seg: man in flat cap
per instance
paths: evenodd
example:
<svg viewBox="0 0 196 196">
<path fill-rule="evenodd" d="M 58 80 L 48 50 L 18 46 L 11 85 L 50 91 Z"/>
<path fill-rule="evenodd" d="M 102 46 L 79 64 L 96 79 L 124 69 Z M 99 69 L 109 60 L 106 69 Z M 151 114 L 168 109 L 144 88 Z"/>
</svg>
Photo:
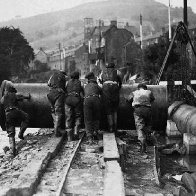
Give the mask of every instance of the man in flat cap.
<svg viewBox="0 0 196 196">
<path fill-rule="evenodd" d="M 93 143 L 94 135 L 95 137 L 98 133 L 100 123 L 101 107 L 100 96 L 102 92 L 101 93 L 101 89 L 97 83 L 96 79 L 93 72 L 89 72 L 85 77 L 87 80 L 88 78 L 88 83 L 85 87 L 84 92 L 85 96 L 84 101 L 84 117 L 86 134 L 89 142 L 91 144 Z"/>
<path fill-rule="evenodd" d="M 140 148 L 141 153 L 146 152 L 146 146 L 147 146 L 146 142 L 147 134 L 149 134 L 151 131 L 151 117 L 152 115 L 151 106 L 155 99 L 153 93 L 149 90 L 148 90 L 146 85 L 141 83 L 141 84 L 138 85 L 138 89 L 130 94 L 129 99 L 129 101 L 132 101 L 132 105 L 134 109 L 134 114 L 135 124 L 138 136 L 138 140 L 140 141 L 141 149 Z"/>
<path fill-rule="evenodd" d="M 109 63 L 103 71 L 101 78 L 101 82 L 103 85 L 102 92 L 103 90 L 103 96 L 102 94 L 103 99 L 103 103 L 105 111 L 107 115 L 108 125 L 109 132 L 112 132 L 117 133 L 117 111 L 119 103 L 119 93 L 122 83 L 121 78 L 118 73 L 118 71 L 119 70 L 115 69 L 115 64 L 111 62 L 112 63 Z"/>
<path fill-rule="evenodd" d="M 68 138 L 68 141 L 71 141 L 73 139 L 72 136 L 73 130 L 74 128 L 74 139 L 78 139 L 78 135 L 81 124 L 82 108 L 83 98 L 84 94 L 84 90 L 79 79 L 80 74 L 78 73 L 80 72 L 76 71 L 72 73 L 71 73 L 70 77 L 71 77 L 66 86 L 67 95 L 65 101 L 65 106 L 66 122 L 66 126 Z"/>
</svg>

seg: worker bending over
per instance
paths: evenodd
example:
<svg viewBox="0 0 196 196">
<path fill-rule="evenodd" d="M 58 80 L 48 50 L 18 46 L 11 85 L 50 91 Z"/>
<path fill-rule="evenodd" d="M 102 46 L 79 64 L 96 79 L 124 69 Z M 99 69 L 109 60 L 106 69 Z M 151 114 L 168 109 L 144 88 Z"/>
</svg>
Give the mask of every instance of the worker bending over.
<svg viewBox="0 0 196 196">
<path fill-rule="evenodd" d="M 3 107 L 5 111 L 6 121 L 6 130 L 8 134 L 10 147 L 10 153 L 12 156 L 16 156 L 17 152 L 16 154 L 15 134 L 15 128 L 16 126 L 20 126 L 20 130 L 18 136 L 19 138 L 23 140 L 24 138 L 23 134 L 27 128 L 29 121 L 29 115 L 19 108 L 19 104 L 18 101 L 22 101 L 25 99 L 30 99 L 30 95 L 26 96 L 25 96 L 18 94 L 17 95 L 17 90 L 9 83 L 6 84 L 4 95 L 1 100 L 1 104 L 3 104 Z"/>
<path fill-rule="evenodd" d="M 87 80 L 88 78 L 88 83 L 85 87 L 84 91 L 85 95 L 84 102 L 84 117 L 85 127 L 87 138 L 89 142 L 89 144 L 92 144 L 95 136 L 97 137 L 100 124 L 101 106 L 100 97 L 101 93 L 101 89 L 97 83 L 96 79 L 93 72 L 89 72 L 85 77 Z"/>
<path fill-rule="evenodd" d="M 101 78 L 101 82 L 103 85 L 102 89 L 103 93 L 102 97 L 103 99 L 103 101 L 104 109 L 107 115 L 108 125 L 109 132 L 112 132 L 117 133 L 117 112 L 119 104 L 119 93 L 122 83 L 121 78 L 118 74 L 118 70 L 115 69 L 115 64 L 113 63 L 109 63 L 103 71 Z"/>
<path fill-rule="evenodd" d="M 73 130 L 74 128 L 74 139 L 78 139 L 79 130 L 81 125 L 82 109 L 83 100 L 84 94 L 84 90 L 79 79 L 79 73 L 77 70 L 70 75 L 71 79 L 68 82 L 66 86 L 67 95 L 65 101 L 65 106 L 66 122 L 66 126 L 68 138 L 68 142 L 72 140 L 72 136 Z"/>
<path fill-rule="evenodd" d="M 49 89 L 49 93 L 47 95 L 49 102 L 51 106 L 51 111 L 54 125 L 54 129 L 56 137 L 58 137 L 62 136 L 63 131 L 62 128 L 63 124 L 65 124 L 65 114 L 64 110 L 65 96 L 65 87 L 67 79 L 66 73 L 63 71 L 56 71 L 50 78 L 48 82 Z"/>
<path fill-rule="evenodd" d="M 132 105 L 134 109 L 134 114 L 135 124 L 138 136 L 138 140 L 140 141 L 141 149 L 140 148 L 141 153 L 146 152 L 146 146 L 147 148 L 146 139 L 148 134 L 150 134 L 151 130 L 151 120 L 152 114 L 151 105 L 154 101 L 155 99 L 153 93 L 149 90 L 148 90 L 146 85 L 144 84 L 139 84 L 137 90 L 131 93 L 129 97 L 129 101 L 132 101 Z"/>
</svg>

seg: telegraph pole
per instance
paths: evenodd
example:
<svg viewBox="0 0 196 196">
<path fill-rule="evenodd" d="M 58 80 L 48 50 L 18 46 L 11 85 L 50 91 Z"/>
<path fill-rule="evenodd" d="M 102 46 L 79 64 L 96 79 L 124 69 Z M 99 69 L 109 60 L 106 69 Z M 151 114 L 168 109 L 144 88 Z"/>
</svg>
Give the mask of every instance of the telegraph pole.
<svg viewBox="0 0 196 196">
<path fill-rule="evenodd" d="M 140 39 L 141 45 L 141 49 L 143 49 L 143 35 L 142 22 L 142 15 L 140 13 Z"/>
<path fill-rule="evenodd" d="M 183 17 L 183 21 L 186 26 L 187 28 L 188 26 L 188 22 L 187 9 L 187 0 L 184 0 L 184 10 Z"/>
<path fill-rule="evenodd" d="M 168 13 L 169 27 L 169 40 L 170 42 L 172 37 L 171 32 L 171 19 L 170 6 L 170 0 L 169 1 Z"/>
</svg>

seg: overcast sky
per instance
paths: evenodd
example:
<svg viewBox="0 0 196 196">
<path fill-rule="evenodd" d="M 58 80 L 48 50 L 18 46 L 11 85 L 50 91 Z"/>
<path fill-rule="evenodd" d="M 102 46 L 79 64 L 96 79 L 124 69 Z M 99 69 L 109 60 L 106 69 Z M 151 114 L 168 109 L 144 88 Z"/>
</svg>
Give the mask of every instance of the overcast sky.
<svg viewBox="0 0 196 196">
<path fill-rule="evenodd" d="M 44 13 L 72 7 L 86 2 L 99 1 L 101 0 L 0 0 L 0 21 L 3 21 L 11 19 L 17 17 L 26 17 Z M 175 6 L 182 7 L 183 5 L 183 0 L 170 0 L 173 7 L 177 7 Z M 196 14 L 196 0 L 187 0 L 188 2 L 188 6 L 192 7 L 192 8 Z M 167 5 L 169 0 L 155 0 L 161 2 Z"/>
</svg>

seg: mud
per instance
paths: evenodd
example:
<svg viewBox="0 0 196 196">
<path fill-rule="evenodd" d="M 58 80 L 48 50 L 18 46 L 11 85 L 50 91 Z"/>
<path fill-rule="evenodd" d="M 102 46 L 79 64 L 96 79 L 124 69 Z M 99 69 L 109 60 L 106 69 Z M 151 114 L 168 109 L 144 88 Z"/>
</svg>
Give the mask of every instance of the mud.
<svg viewBox="0 0 196 196">
<path fill-rule="evenodd" d="M 167 196 L 172 195 L 172 189 L 168 188 L 159 187 L 156 183 L 153 170 L 153 157 L 154 159 L 153 150 L 153 146 L 148 146 L 147 149 L 147 153 L 145 154 L 141 154 L 140 151 L 140 147 L 135 133 L 133 131 L 133 134 L 131 134 L 121 137 L 122 140 L 126 142 L 127 146 L 127 155 L 126 166 L 124 174 L 125 185 L 126 191 L 126 195 L 136 195 L 141 196 L 145 194 L 153 195 L 154 194 L 161 194 Z"/>
<path fill-rule="evenodd" d="M 24 169 L 31 160 L 36 159 L 38 152 L 40 155 L 43 146 L 53 134 L 53 130 L 49 129 L 32 130 L 28 129 L 25 135 L 25 140 L 19 141 L 17 137 L 16 140 L 16 144 L 18 152 L 17 156 L 13 158 L 12 159 L 9 155 L 9 151 L 6 152 L 6 154 L 2 152 L 1 151 L 0 164 L 1 164 L 0 169 L 0 187 L 6 187 L 4 188 L 10 187 L 16 183 L 19 177 L 23 171 Z M 3 144 L 4 145 L 0 147 L 6 146 L 9 145 L 5 139 Z M 5 134 L 4 133 L 4 137 L 0 138 L 7 139 Z"/>
</svg>

